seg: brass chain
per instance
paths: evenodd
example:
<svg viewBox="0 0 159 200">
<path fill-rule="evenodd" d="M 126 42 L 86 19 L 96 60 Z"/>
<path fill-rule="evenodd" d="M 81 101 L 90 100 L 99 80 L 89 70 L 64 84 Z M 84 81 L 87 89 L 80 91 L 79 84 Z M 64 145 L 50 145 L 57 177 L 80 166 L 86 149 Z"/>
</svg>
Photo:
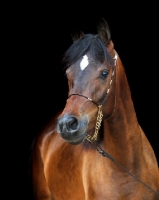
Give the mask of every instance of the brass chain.
<svg viewBox="0 0 159 200">
<path fill-rule="evenodd" d="M 98 107 L 98 111 L 97 120 L 96 122 L 94 135 L 91 137 L 90 135 L 86 134 L 85 140 L 86 139 L 91 142 L 92 141 L 96 141 L 98 136 L 99 128 L 100 130 L 103 115 L 102 112 L 102 108 L 101 110 L 102 106 L 103 105 L 99 105 Z"/>
</svg>

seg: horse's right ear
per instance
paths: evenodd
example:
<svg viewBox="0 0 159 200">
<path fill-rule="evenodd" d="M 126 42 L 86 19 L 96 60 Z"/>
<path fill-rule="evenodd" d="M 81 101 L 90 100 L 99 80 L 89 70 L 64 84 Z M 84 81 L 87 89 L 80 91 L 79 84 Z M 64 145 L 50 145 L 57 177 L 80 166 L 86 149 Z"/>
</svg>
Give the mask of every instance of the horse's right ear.
<svg viewBox="0 0 159 200">
<path fill-rule="evenodd" d="M 73 24 L 72 29 L 71 37 L 73 42 L 74 42 L 79 39 L 83 37 L 84 35 L 83 31 L 78 27 L 76 26 L 78 25 Z"/>
<path fill-rule="evenodd" d="M 109 26 L 107 22 L 102 18 L 100 18 L 97 25 L 97 31 L 99 36 L 105 44 L 107 46 L 108 46 L 111 40 L 111 34 Z"/>
</svg>

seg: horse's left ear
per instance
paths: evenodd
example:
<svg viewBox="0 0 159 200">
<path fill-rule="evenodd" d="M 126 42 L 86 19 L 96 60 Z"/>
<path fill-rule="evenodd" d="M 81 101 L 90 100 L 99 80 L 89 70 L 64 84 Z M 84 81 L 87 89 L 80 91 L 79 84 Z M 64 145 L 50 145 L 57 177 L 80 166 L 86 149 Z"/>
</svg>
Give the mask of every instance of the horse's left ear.
<svg viewBox="0 0 159 200">
<path fill-rule="evenodd" d="M 74 42 L 79 39 L 83 37 L 84 35 L 83 31 L 78 27 L 76 26 L 78 25 L 73 24 L 72 29 L 71 37 L 73 42 Z"/>
<path fill-rule="evenodd" d="M 72 41 L 74 42 L 79 39 L 83 37 L 84 35 L 84 34 L 80 29 L 77 33 L 77 30 L 76 32 L 72 32 L 71 35 Z"/>
<path fill-rule="evenodd" d="M 111 40 L 111 34 L 109 26 L 107 22 L 102 18 L 100 18 L 97 25 L 97 31 L 99 36 L 103 42 L 104 42 L 106 46 L 108 46 Z"/>
</svg>

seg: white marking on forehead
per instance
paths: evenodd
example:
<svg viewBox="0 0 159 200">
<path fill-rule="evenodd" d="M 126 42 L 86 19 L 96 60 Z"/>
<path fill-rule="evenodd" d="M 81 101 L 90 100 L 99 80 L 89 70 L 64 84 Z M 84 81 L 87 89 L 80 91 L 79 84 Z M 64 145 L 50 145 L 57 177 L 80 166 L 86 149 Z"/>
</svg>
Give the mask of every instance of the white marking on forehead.
<svg viewBox="0 0 159 200">
<path fill-rule="evenodd" d="M 88 56 L 86 55 L 84 56 L 83 57 L 83 58 L 80 64 L 80 67 L 82 71 L 87 67 L 89 63 L 88 58 Z"/>
</svg>

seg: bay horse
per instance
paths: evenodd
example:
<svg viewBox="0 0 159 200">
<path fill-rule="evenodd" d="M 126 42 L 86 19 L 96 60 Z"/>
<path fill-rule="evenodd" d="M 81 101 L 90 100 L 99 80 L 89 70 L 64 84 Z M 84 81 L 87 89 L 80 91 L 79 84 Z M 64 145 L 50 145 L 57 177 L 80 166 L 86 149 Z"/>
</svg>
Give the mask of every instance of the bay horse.
<svg viewBox="0 0 159 200">
<path fill-rule="evenodd" d="M 138 122 L 125 70 L 119 56 L 114 47 L 109 26 L 105 19 L 101 18 L 97 26 L 97 34 L 84 34 L 82 31 L 72 34 L 73 43 L 64 54 L 63 61 L 68 82 L 68 97 L 64 109 L 55 116 L 35 139 L 32 152 L 32 179 L 33 191 L 35 200 L 159 200 L 159 169 L 157 159 L 153 149 L 144 132 Z"/>
</svg>

